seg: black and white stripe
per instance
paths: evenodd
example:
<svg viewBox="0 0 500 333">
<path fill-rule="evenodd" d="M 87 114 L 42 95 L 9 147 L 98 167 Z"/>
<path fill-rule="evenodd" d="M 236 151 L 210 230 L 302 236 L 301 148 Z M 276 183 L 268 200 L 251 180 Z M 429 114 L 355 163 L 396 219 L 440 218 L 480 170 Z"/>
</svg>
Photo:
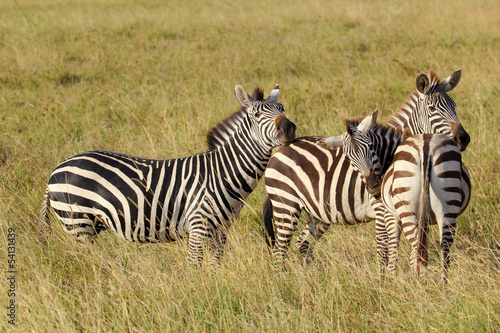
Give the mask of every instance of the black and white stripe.
<svg viewBox="0 0 500 333">
<path fill-rule="evenodd" d="M 189 236 L 189 258 L 196 262 L 203 258 L 203 243 L 207 241 L 214 263 L 219 260 L 226 238 L 226 232 L 243 207 L 243 200 L 253 191 L 264 172 L 274 147 L 285 144 L 294 139 L 296 126 L 285 117 L 283 106 L 277 102 L 279 91 L 278 85 L 265 100 L 260 89 L 254 90 L 254 97 L 249 96 L 241 86 L 235 86 L 236 97 L 243 106 L 240 110 L 228 117 L 212 129 L 207 136 L 209 151 L 189 157 L 166 160 L 147 159 L 108 151 L 90 151 L 73 156 L 62 163 L 55 169 L 50 177 L 41 215 L 48 222 L 48 207 L 52 207 L 68 233 L 85 238 L 91 238 L 104 229 L 110 229 L 126 240 L 140 242 L 166 242 Z"/>
<path fill-rule="evenodd" d="M 325 139 L 324 143 L 331 148 L 343 147 L 343 151 L 354 169 L 360 173 L 370 193 L 376 197 L 381 197 L 384 209 L 385 225 L 388 235 L 388 270 L 392 271 L 396 268 L 397 252 L 400 235 L 402 230 L 412 246 L 411 265 L 418 276 L 421 267 L 427 264 L 427 249 L 429 224 L 438 224 L 440 232 L 440 242 L 442 253 L 444 279 L 449 265 L 449 251 L 454 239 L 457 218 L 466 208 L 470 200 L 471 190 L 469 174 L 462 162 L 460 151 L 456 143 L 447 136 L 439 134 L 424 134 L 408 136 L 400 130 L 376 124 L 377 111 L 362 121 L 346 121 L 347 131 L 344 135 Z"/>
<path fill-rule="evenodd" d="M 285 258 L 288 245 L 298 222 L 301 211 L 305 210 L 309 217 L 307 228 L 303 231 L 297 241 L 300 253 L 306 256 L 306 261 L 312 260 L 312 242 L 319 239 L 332 224 L 355 224 L 376 219 L 383 220 L 383 209 L 373 201 L 359 175 L 345 158 L 341 149 L 326 149 L 317 143 L 325 138 L 317 137 L 304 137 L 296 140 L 291 144 L 280 149 L 272 158 L 265 173 L 266 189 L 269 197 L 264 204 L 263 221 L 271 240 L 275 257 L 281 260 Z M 413 135 L 427 132 L 444 134 L 454 139 L 463 151 L 471 139 L 461 125 L 455 111 L 455 102 L 446 94 L 457 86 L 462 73 L 458 70 L 442 81 L 433 73 L 417 75 L 415 90 L 392 117 L 385 122 L 390 127 L 408 129 Z M 385 228 L 376 225 L 378 244 L 383 244 L 386 239 Z M 387 263 L 387 247 L 378 247 L 377 252 L 382 262 Z M 273 217 L 278 232 L 274 233 Z"/>
</svg>

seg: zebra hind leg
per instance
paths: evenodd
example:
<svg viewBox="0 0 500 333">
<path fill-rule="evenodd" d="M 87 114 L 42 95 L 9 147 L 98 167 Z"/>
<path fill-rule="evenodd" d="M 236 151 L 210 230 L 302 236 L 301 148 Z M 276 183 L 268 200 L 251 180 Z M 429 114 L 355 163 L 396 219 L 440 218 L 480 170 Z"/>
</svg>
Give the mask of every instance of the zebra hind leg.
<svg viewBox="0 0 500 333">
<path fill-rule="evenodd" d="M 95 215 L 91 215 L 84 213 L 71 213 L 56 211 L 56 213 L 63 225 L 64 229 L 67 234 L 75 236 L 77 241 L 81 244 L 86 244 L 94 242 L 95 238 L 102 230 L 106 229 L 103 224 L 101 217 Z"/>
<path fill-rule="evenodd" d="M 450 252 L 450 248 L 454 242 L 454 238 L 456 229 L 456 219 L 452 218 L 445 218 L 442 224 L 441 231 L 441 247 L 442 259 L 441 257 L 442 263 L 442 277 L 443 283 L 447 283 L 447 272 L 449 268 L 450 262 L 450 258 L 449 254 Z"/>
<path fill-rule="evenodd" d="M 403 231 L 406 237 L 411 244 L 410 265 L 415 277 L 420 278 L 424 272 L 427 256 L 427 242 L 426 244 L 427 235 L 425 234 L 420 240 L 420 233 L 425 233 L 428 231 L 423 228 L 421 230 L 415 215 L 402 217 L 401 222 L 403 227 Z"/>
<path fill-rule="evenodd" d="M 398 255 L 398 250 L 402 226 L 400 222 L 394 215 L 387 211 L 386 210 L 385 217 L 385 227 L 387 235 L 387 255 L 388 259 L 387 264 L 387 269 L 388 273 L 394 273 L 396 269 L 397 265 Z"/>
<path fill-rule="evenodd" d="M 285 261 L 287 257 L 287 252 L 289 245 L 291 241 L 292 235 L 296 229 L 297 223 L 299 219 L 298 214 L 282 215 L 281 216 L 275 213 L 275 222 L 277 231 L 277 235 L 276 242 L 273 248 L 273 256 L 275 260 L 275 270 L 282 270 L 285 266 Z"/>
<path fill-rule="evenodd" d="M 188 247 L 189 245 L 188 252 L 188 260 L 191 265 L 196 268 L 200 267 L 203 260 L 203 245 L 206 239 L 205 235 L 198 232 L 190 232 L 189 236 Z"/>
<path fill-rule="evenodd" d="M 314 263 L 315 259 L 313 252 L 313 244 L 322 237 L 323 234 L 329 229 L 330 225 L 320 220 L 315 218 L 308 214 L 308 225 L 306 229 L 302 232 L 296 243 L 299 252 L 304 259 L 305 264 L 308 265 Z"/>
</svg>

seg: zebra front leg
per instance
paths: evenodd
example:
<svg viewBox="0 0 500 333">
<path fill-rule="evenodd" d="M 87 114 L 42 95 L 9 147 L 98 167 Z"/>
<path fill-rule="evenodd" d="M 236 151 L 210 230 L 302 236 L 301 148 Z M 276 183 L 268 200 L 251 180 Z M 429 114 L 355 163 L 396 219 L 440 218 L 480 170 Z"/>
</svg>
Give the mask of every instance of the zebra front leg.
<svg viewBox="0 0 500 333">
<path fill-rule="evenodd" d="M 191 222 L 189 232 L 189 238 L 188 259 L 191 264 L 196 267 L 200 267 L 204 257 L 203 255 L 204 249 L 207 244 L 207 238 L 210 237 L 210 231 L 207 229 L 203 219 L 198 219 Z"/>
<path fill-rule="evenodd" d="M 372 196 L 370 196 L 370 200 L 372 208 L 375 212 L 376 218 L 375 226 L 376 232 L 376 237 L 377 255 L 379 263 L 379 268 L 382 275 L 384 274 L 388 264 L 388 234 L 386 226 L 385 219 L 386 209 L 381 199 L 376 199 Z"/>
<path fill-rule="evenodd" d="M 388 268 L 389 257 L 388 252 L 388 234 L 385 223 L 385 218 L 377 216 L 375 224 L 376 234 L 376 239 L 377 255 L 380 272 L 383 276 Z"/>
</svg>

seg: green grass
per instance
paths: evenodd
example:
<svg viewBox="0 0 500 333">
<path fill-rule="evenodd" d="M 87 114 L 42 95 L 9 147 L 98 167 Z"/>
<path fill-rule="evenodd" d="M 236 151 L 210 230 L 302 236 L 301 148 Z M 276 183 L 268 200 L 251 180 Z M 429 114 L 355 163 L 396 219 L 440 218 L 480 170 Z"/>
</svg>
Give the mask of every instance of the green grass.
<svg viewBox="0 0 500 333">
<path fill-rule="evenodd" d="M 7 272 L 7 236 L 10 226 L 17 230 L 17 326 L 10 326 L 5 315 L 0 316 L 0 330 L 26 332 L 271 331 L 478 331 L 500 331 L 500 149 L 496 141 L 500 133 L 499 24 L 500 8 L 495 0 L 431 2 L 363 1 L 181 1 L 48 1 L 20 0 L 0 2 L 0 242 L 3 252 L 0 268 Z M 240 107 L 232 92 L 238 83 L 250 90 L 259 85 L 268 93 L 277 82 L 288 117 L 298 125 L 297 135 L 336 135 L 342 133 L 342 116 L 363 116 L 379 107 L 383 119 L 393 113 L 413 89 L 417 73 L 431 69 L 444 78 L 460 67 L 463 78 L 451 95 L 457 104 L 457 114 L 473 140 L 462 157 L 471 174 L 473 194 L 468 210 L 460 216 L 448 286 L 440 285 L 436 248 L 432 247 L 430 267 L 424 281 L 415 281 L 408 270 L 408 244 L 404 240 L 398 274 L 382 282 L 377 271 L 373 223 L 352 227 L 334 227 L 317 245 L 317 267 L 303 268 L 292 248 L 288 273 L 273 273 L 272 262 L 260 233 L 258 214 L 265 195 L 262 182 L 248 200 L 251 209 L 245 208 L 232 229 L 221 268 L 210 272 L 206 267 L 196 270 L 187 265 L 187 242 L 150 245 L 127 243 L 108 231 L 92 246 L 80 246 L 55 223 L 52 236 L 39 237 L 36 220 L 48 177 L 58 163 L 76 153 L 93 149 L 106 149 L 152 158 L 182 157 L 206 150 L 205 135 L 213 125 Z M 9 301 L 6 284 L 1 282 L 0 303 L 4 311 Z"/>
</svg>

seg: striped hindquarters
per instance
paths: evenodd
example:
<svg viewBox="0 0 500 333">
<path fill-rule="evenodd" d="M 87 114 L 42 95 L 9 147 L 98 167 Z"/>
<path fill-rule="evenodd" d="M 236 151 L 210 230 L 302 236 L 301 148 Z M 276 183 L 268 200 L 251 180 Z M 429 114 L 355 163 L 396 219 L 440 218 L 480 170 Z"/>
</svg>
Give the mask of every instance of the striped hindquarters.
<svg viewBox="0 0 500 333">
<path fill-rule="evenodd" d="M 470 178 L 467 170 L 462 162 L 460 150 L 455 142 L 443 135 L 422 134 L 410 137 L 399 145 L 394 156 L 394 161 L 384 177 L 382 187 L 382 197 L 384 204 L 389 211 L 401 221 L 404 234 L 412 245 L 413 249 L 412 258 L 412 265 L 418 274 L 420 265 L 426 265 L 428 228 L 431 223 L 436 223 L 440 226 L 441 234 L 441 244 L 445 258 L 444 264 L 446 268 L 449 261 L 448 257 L 449 247 L 453 242 L 455 231 L 456 219 L 466 208 L 470 199 Z M 392 238 L 390 247 L 398 243 L 397 236 Z M 396 262 L 390 258 L 391 266 Z"/>
<path fill-rule="evenodd" d="M 394 158 L 393 164 L 384 176 L 383 186 L 384 190 L 383 195 L 384 204 L 393 211 L 411 205 L 418 205 L 418 199 L 420 195 L 421 171 L 421 164 L 428 160 L 429 168 L 430 195 L 434 198 L 433 202 L 438 201 L 449 208 L 443 211 L 449 210 L 460 214 L 466 208 L 470 198 L 470 178 L 467 170 L 461 160 L 461 154 L 456 144 L 446 136 L 440 135 L 425 134 L 413 136 L 402 142 L 397 149 Z M 444 212 L 455 218 L 459 216 Z M 409 201 L 414 201 L 414 204 Z"/>
<path fill-rule="evenodd" d="M 197 155 L 188 158 L 163 161 L 132 157 L 127 155 L 103 151 L 91 151 L 74 156 L 58 166 L 49 179 L 50 203 L 69 233 L 77 234 L 93 227 L 94 233 L 108 227 L 127 240 L 142 241 L 167 241 L 176 239 L 185 232 L 182 223 L 199 194 L 196 190 L 206 177 L 206 162 Z"/>
</svg>

